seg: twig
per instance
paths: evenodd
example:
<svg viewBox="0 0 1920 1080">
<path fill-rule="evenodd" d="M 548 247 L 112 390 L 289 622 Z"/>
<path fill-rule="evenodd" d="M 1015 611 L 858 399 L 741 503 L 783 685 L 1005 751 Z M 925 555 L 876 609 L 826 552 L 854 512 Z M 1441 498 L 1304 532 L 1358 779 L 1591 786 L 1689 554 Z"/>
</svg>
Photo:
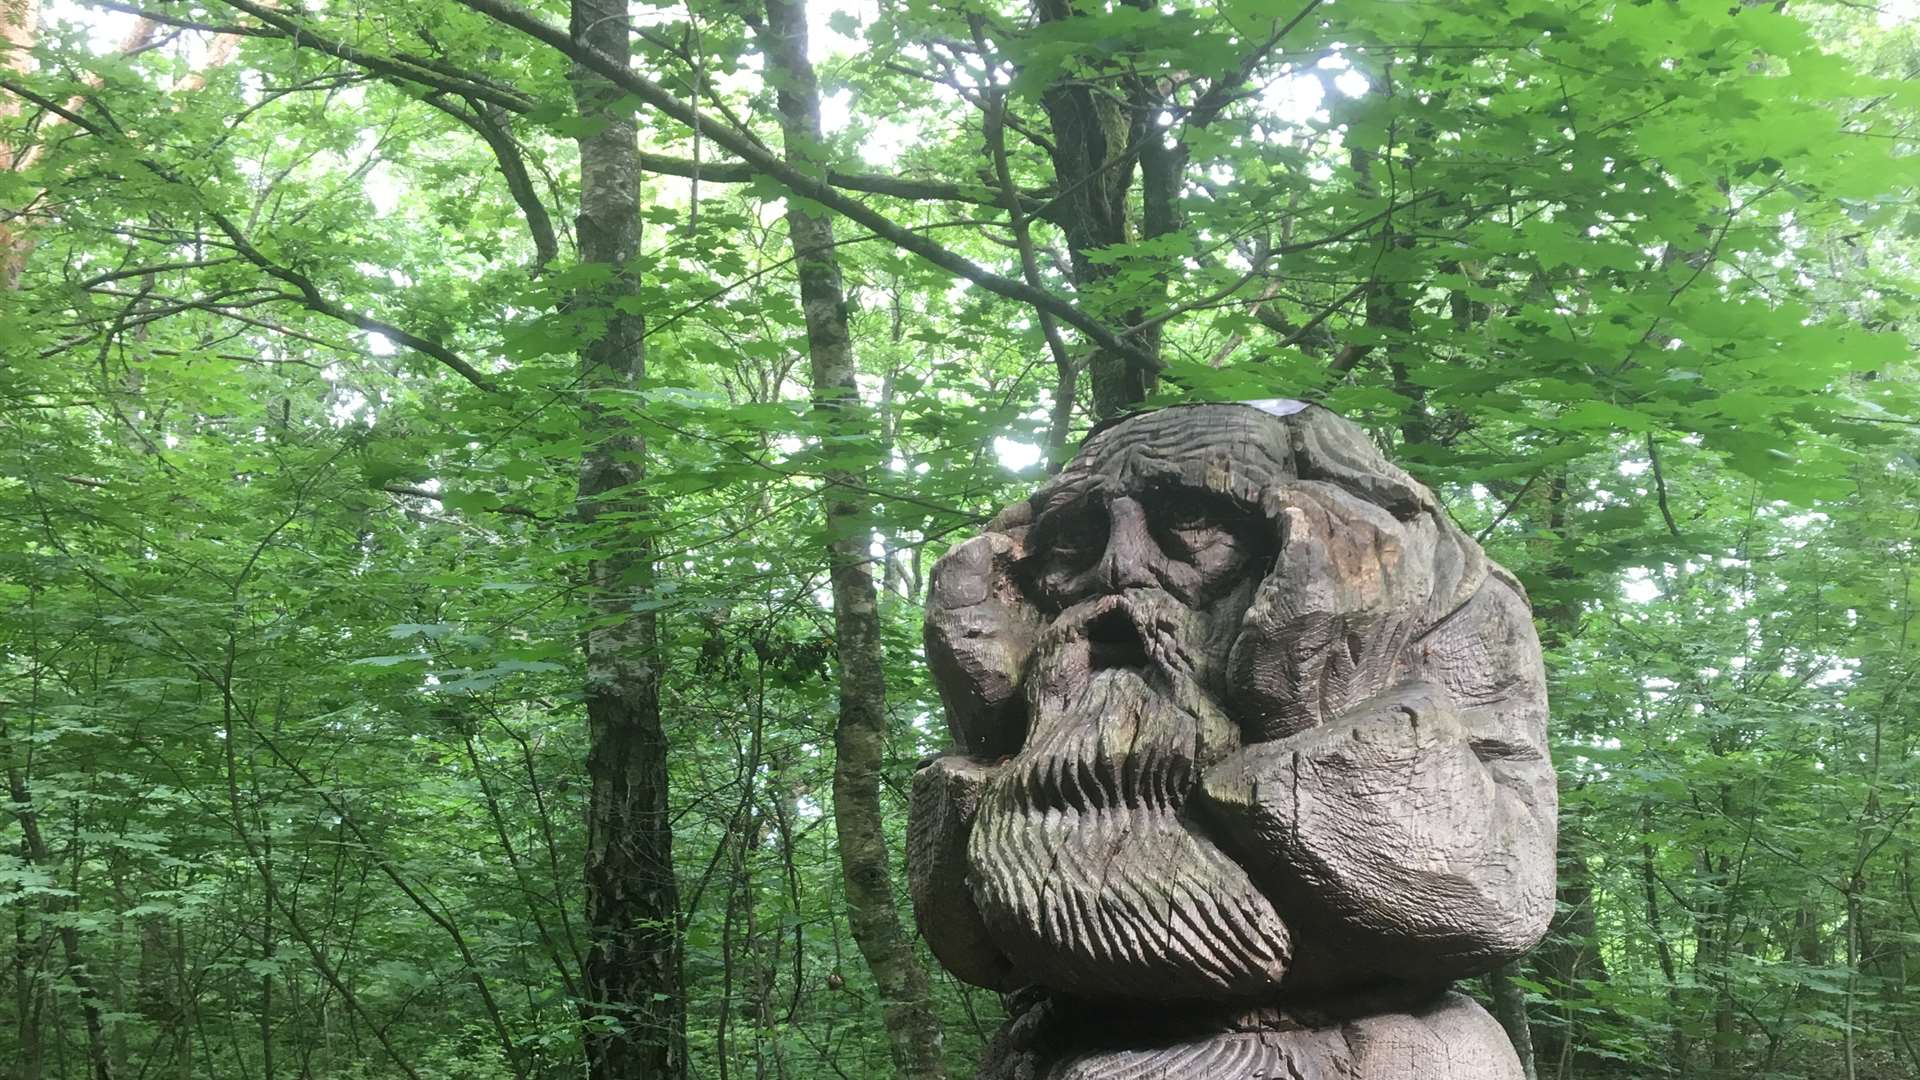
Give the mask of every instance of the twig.
<svg viewBox="0 0 1920 1080">
<path fill-rule="evenodd" d="M 1679 538 L 1681 534 L 1670 508 L 1668 491 L 1664 476 L 1655 438 L 1649 430 L 1646 436 L 1645 443 L 1650 459 L 1651 469 L 1655 482 L 1657 504 L 1668 530 L 1673 537 Z"/>
<path fill-rule="evenodd" d="M 274 262 L 251 244 L 232 220 L 208 205 L 201 208 L 240 256 L 270 276 L 292 285 L 300 293 L 300 302 L 309 309 L 369 332 L 377 333 L 441 362 L 480 389 L 494 393 L 495 388 L 485 375 L 440 343 L 417 336 L 382 320 L 343 307 L 324 297 L 312 279 L 289 267 Z M 103 138 L 110 137 L 99 125 L 11 80 L 0 78 L 0 87 L 42 108 L 48 109 L 78 128 Z M 195 191 L 169 169 L 150 158 L 139 158 L 140 164 L 162 180 Z"/>
<path fill-rule="evenodd" d="M 1496 517 L 1482 530 L 1476 536 L 1476 542 L 1483 542 L 1511 515 L 1542 473 L 1537 472 L 1527 478 L 1519 490 Z"/>
</svg>

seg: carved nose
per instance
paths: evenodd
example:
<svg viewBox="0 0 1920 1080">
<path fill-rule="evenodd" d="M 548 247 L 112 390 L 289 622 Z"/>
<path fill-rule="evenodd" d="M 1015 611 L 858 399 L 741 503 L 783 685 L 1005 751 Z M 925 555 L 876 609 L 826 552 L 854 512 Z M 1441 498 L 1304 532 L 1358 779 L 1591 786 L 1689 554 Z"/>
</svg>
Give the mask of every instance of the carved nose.
<svg viewBox="0 0 1920 1080">
<path fill-rule="evenodd" d="M 1089 666 L 1092 671 L 1119 668 L 1142 668 L 1149 664 L 1149 655 L 1142 635 L 1126 609 L 1116 607 L 1098 616 L 1087 625 L 1086 635 L 1089 647 Z"/>
<path fill-rule="evenodd" d="M 1109 531 L 1105 552 L 1096 569 L 1096 575 L 1101 584 L 1114 591 L 1137 587 L 1155 587 L 1160 583 L 1153 569 L 1161 554 L 1149 531 L 1144 510 L 1140 503 L 1130 498 L 1116 498 L 1108 505 Z"/>
</svg>

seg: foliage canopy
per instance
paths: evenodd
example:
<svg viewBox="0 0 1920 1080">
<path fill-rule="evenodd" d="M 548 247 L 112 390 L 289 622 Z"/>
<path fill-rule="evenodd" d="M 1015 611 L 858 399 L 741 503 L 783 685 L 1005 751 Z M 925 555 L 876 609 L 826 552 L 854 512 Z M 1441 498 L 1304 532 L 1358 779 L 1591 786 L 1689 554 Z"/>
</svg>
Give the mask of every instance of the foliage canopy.
<svg viewBox="0 0 1920 1080">
<path fill-rule="evenodd" d="M 690 1075 L 890 1075 L 887 1005 L 854 939 L 834 817 L 836 722 L 845 705 L 832 550 L 867 552 L 885 680 L 878 826 L 899 852 L 904 777 L 946 735 L 918 653 L 925 566 L 1040 477 L 1097 418 L 1146 403 L 1309 397 L 1365 423 L 1530 590 L 1548 647 L 1564 804 L 1559 922 L 1547 946 L 1477 989 L 1526 1013 L 1541 1076 L 1920 1076 L 1920 1003 L 1907 968 L 1920 943 L 1916 437 L 1914 124 L 1920 109 L 1920 19 L 1902 5 L 1234 0 L 1216 3 L 619 4 L 631 65 L 613 64 L 562 23 L 605 5 L 435 0 L 302 7 L 255 0 L 0 6 L 0 752 L 11 789 L 0 862 L 8 1002 L 0 1056 L 16 1076 L 576 1076 L 598 1023 L 586 959 L 599 938 L 582 894 L 594 803 L 585 637 L 646 622 L 658 640 L 626 658 L 657 673 Z M 597 261 L 594 138 L 638 118 L 638 255 Z M 820 380 L 802 287 L 827 252 L 843 285 L 852 392 Z M 965 1075 L 1001 1005 L 934 973 L 947 1070 Z M 796 10 L 811 29 L 819 139 L 781 118 L 814 76 L 769 63 L 768 13 Z M 611 380 L 581 358 L 643 319 L 645 367 Z M 790 230 L 812 215 L 838 230 L 811 251 Z M 581 467 L 635 470 L 589 493 Z"/>
</svg>

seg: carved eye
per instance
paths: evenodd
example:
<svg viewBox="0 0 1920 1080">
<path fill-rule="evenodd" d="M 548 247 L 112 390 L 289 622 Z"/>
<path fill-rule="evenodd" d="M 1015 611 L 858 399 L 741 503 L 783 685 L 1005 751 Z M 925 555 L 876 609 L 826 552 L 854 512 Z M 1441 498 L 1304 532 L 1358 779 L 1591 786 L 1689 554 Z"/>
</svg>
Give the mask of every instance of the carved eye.
<svg viewBox="0 0 1920 1080">
<path fill-rule="evenodd" d="M 1106 552 L 1110 527 L 1106 508 L 1098 500 L 1089 499 L 1045 512 L 1029 534 L 1029 553 L 1016 570 L 1026 594 L 1048 611 L 1056 611 L 1070 601 L 1065 597 L 1070 583 L 1098 562 Z"/>
<path fill-rule="evenodd" d="M 1175 495 L 1161 502 L 1150 516 L 1152 526 L 1163 549 L 1170 554 L 1189 560 L 1224 544 L 1235 544 L 1244 532 L 1243 514 L 1234 507 L 1215 504 L 1213 500 L 1187 495 Z"/>
<path fill-rule="evenodd" d="M 1090 501 L 1065 510 L 1053 518 L 1041 536 L 1041 546 L 1050 570 L 1077 571 L 1093 563 L 1104 553 L 1108 538 L 1109 526 L 1104 507 Z"/>
</svg>

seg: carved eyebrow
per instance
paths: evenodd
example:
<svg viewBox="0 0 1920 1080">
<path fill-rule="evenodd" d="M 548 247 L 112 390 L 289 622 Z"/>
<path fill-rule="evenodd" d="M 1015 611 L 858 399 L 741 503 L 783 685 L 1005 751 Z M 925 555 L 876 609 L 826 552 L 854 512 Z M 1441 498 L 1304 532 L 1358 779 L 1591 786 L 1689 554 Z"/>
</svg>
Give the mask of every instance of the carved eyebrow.
<svg viewBox="0 0 1920 1080">
<path fill-rule="evenodd" d="M 1137 478 L 1134 485 L 1123 484 L 1104 477 L 1086 477 L 1039 493 L 1037 503 L 1033 505 L 1033 525 L 1044 532 L 1056 527 L 1059 518 L 1121 495 L 1157 502 L 1175 500 L 1191 503 L 1237 515 L 1257 524 L 1266 524 L 1266 516 L 1259 502 L 1238 493 L 1193 483 L 1176 472 Z"/>
<path fill-rule="evenodd" d="M 1034 514 L 1032 535 L 1034 543 L 1041 546 L 1029 552 L 1030 557 L 1042 555 L 1042 549 L 1051 545 L 1061 536 L 1088 521 L 1090 515 L 1097 515 L 1104 521 L 1106 511 L 1098 490 L 1082 490 L 1053 501 Z"/>
<path fill-rule="evenodd" d="M 1106 487 L 1096 478 L 1077 478 L 1039 492 L 1033 505 L 1033 520 L 1036 525 L 1041 524 L 1042 519 L 1095 500 Z"/>
<path fill-rule="evenodd" d="M 1234 492 L 1191 483 L 1178 476 L 1161 476 L 1149 480 L 1138 494 L 1143 498 L 1161 500 L 1182 500 L 1211 509 L 1224 510 L 1260 524 L 1266 523 L 1266 516 L 1259 503 Z"/>
</svg>

